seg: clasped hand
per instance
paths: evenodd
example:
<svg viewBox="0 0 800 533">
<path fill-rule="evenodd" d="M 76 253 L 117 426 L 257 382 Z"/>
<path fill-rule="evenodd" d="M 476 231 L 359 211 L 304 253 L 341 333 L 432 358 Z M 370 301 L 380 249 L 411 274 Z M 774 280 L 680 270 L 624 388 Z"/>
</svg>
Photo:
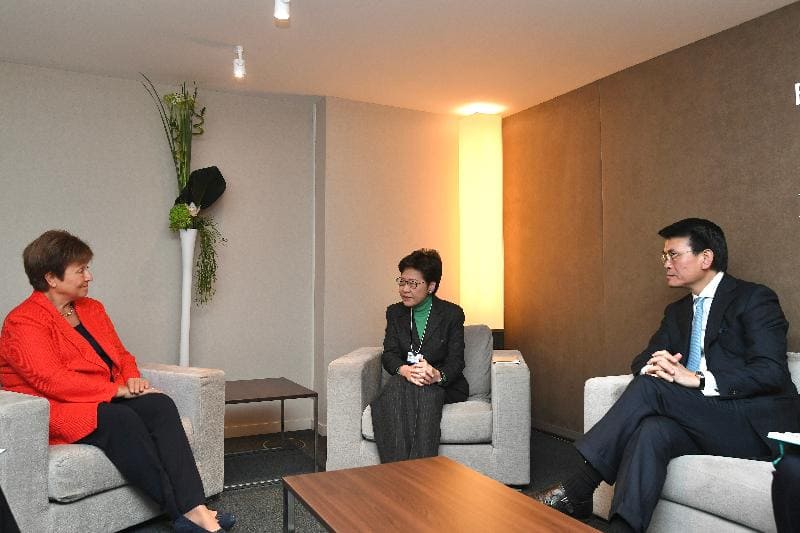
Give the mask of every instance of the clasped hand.
<svg viewBox="0 0 800 533">
<path fill-rule="evenodd" d="M 700 380 L 696 374 L 685 367 L 680 362 L 683 356 L 680 353 L 672 354 L 665 350 L 654 352 L 644 368 L 644 373 L 648 375 L 681 385 L 685 387 L 694 388 L 699 387 Z"/>
<path fill-rule="evenodd" d="M 119 386 L 116 397 L 129 399 L 151 393 L 160 392 L 158 389 L 152 388 L 147 380 L 143 378 L 129 378 L 126 385 Z"/>
<path fill-rule="evenodd" d="M 440 380 L 441 376 L 440 372 L 426 361 L 423 357 L 419 362 L 413 365 L 404 365 L 400 370 L 401 375 L 410 382 L 419 386 L 429 385 L 437 382 Z"/>
</svg>

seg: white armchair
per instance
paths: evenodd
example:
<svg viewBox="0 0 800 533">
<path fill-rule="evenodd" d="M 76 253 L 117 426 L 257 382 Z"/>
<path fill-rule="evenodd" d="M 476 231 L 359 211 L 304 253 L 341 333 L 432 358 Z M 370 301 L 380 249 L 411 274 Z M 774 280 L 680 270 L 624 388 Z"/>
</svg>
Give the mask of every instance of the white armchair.
<svg viewBox="0 0 800 533">
<path fill-rule="evenodd" d="M 467 401 L 445 405 L 441 424 L 442 434 L 439 453 L 457 461 L 505 484 L 526 485 L 530 483 L 530 371 L 517 350 L 492 351 L 491 331 L 486 325 L 465 326 L 465 375 L 470 386 L 470 396 Z M 383 378 L 389 377 L 381 368 L 381 347 L 358 349 L 331 362 L 328 368 L 327 392 L 328 396 L 327 470 L 333 470 L 378 464 L 379 458 L 373 435 L 370 403 L 378 394 Z M 493 357 L 502 355 L 515 357 L 519 363 L 493 363 Z"/>
<path fill-rule="evenodd" d="M 162 512 L 149 498 L 127 484 L 118 471 L 98 447 L 79 444 L 48 446 L 49 403 L 43 398 L 0 390 L 0 447 L 8 450 L 0 456 L 0 485 L 22 532 L 101 533 L 120 530 L 152 518 Z M 159 364 L 139 364 L 142 374 L 157 388 L 170 395 L 177 405 L 194 454 L 207 496 L 221 492 L 223 487 L 224 374 L 221 370 L 190 368 Z"/>
<path fill-rule="evenodd" d="M 705 455 L 688 455 L 673 459 L 669 464 L 666 479 L 659 502 L 654 512 L 648 532 L 752 531 L 775 532 L 776 528 L 771 503 L 771 487 L 773 467 L 771 462 Z M 619 397 L 633 377 L 629 375 L 592 378 L 586 381 L 584 395 L 584 431 L 588 431 L 608 410 Z M 594 514 L 608 519 L 614 488 L 602 482 L 594 495 Z M 795 385 L 800 389 L 800 354 L 788 353 L 789 367 Z"/>
</svg>

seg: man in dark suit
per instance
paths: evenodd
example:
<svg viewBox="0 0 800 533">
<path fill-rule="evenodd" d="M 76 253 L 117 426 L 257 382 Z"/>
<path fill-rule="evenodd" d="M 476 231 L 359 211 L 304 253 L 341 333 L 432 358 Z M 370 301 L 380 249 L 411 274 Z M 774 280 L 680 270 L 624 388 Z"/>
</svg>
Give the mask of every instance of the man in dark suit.
<svg viewBox="0 0 800 533">
<path fill-rule="evenodd" d="M 687 454 L 705 454 L 746 458 L 767 458 L 775 453 L 765 434 L 770 431 L 798 431 L 798 397 L 787 367 L 786 336 L 788 325 L 775 293 L 767 287 L 737 279 L 727 273 L 727 247 L 723 230 L 711 221 L 695 218 L 682 220 L 662 229 L 659 233 L 665 240 L 662 256 L 668 286 L 689 289 L 691 293 L 667 306 L 661 325 L 650 340 L 647 348 L 634 358 L 631 367 L 634 379 L 608 413 L 574 445 L 586 460 L 582 468 L 566 480 L 534 495 L 539 501 L 578 518 L 591 514 L 591 496 L 601 480 L 616 484 L 611 510 L 613 531 L 646 531 L 661 492 L 670 459 Z"/>
</svg>

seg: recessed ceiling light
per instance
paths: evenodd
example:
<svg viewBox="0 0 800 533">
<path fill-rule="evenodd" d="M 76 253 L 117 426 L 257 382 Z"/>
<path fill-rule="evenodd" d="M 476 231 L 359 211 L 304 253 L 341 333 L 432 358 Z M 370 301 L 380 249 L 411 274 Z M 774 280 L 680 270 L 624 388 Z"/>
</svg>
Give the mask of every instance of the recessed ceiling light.
<svg viewBox="0 0 800 533">
<path fill-rule="evenodd" d="M 505 106 L 498 104 L 486 102 L 475 102 L 459 107 L 456 111 L 457 114 L 467 116 L 475 114 L 486 114 L 490 115 L 502 113 L 506 108 Z"/>
<path fill-rule="evenodd" d="M 276 20 L 283 21 L 289 20 L 290 16 L 290 0 L 275 0 L 274 9 L 274 17 Z"/>
<path fill-rule="evenodd" d="M 236 54 L 233 60 L 233 74 L 235 78 L 239 79 L 243 79 L 246 75 L 245 62 L 243 56 L 243 48 L 240 44 L 234 48 Z"/>
</svg>

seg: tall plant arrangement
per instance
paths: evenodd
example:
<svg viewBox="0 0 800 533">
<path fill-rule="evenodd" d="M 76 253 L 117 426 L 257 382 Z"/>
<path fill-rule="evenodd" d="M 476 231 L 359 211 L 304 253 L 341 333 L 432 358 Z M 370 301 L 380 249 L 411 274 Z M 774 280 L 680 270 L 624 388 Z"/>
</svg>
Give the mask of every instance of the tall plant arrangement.
<svg viewBox="0 0 800 533">
<path fill-rule="evenodd" d="M 205 106 L 197 111 L 197 85 L 190 93 L 185 82 L 180 85 L 178 91 L 160 96 L 151 80 L 143 74 L 142 84 L 153 100 L 159 113 L 167 142 L 174 163 L 179 193 L 169 213 L 169 227 L 174 231 L 185 229 L 197 229 L 200 245 L 196 265 L 195 301 L 199 304 L 209 303 L 214 296 L 217 267 L 217 245 L 226 242 L 212 217 L 200 216 L 200 211 L 207 208 L 222 195 L 226 187 L 225 180 L 216 166 L 190 171 L 192 140 L 193 136 L 204 134 Z"/>
</svg>

